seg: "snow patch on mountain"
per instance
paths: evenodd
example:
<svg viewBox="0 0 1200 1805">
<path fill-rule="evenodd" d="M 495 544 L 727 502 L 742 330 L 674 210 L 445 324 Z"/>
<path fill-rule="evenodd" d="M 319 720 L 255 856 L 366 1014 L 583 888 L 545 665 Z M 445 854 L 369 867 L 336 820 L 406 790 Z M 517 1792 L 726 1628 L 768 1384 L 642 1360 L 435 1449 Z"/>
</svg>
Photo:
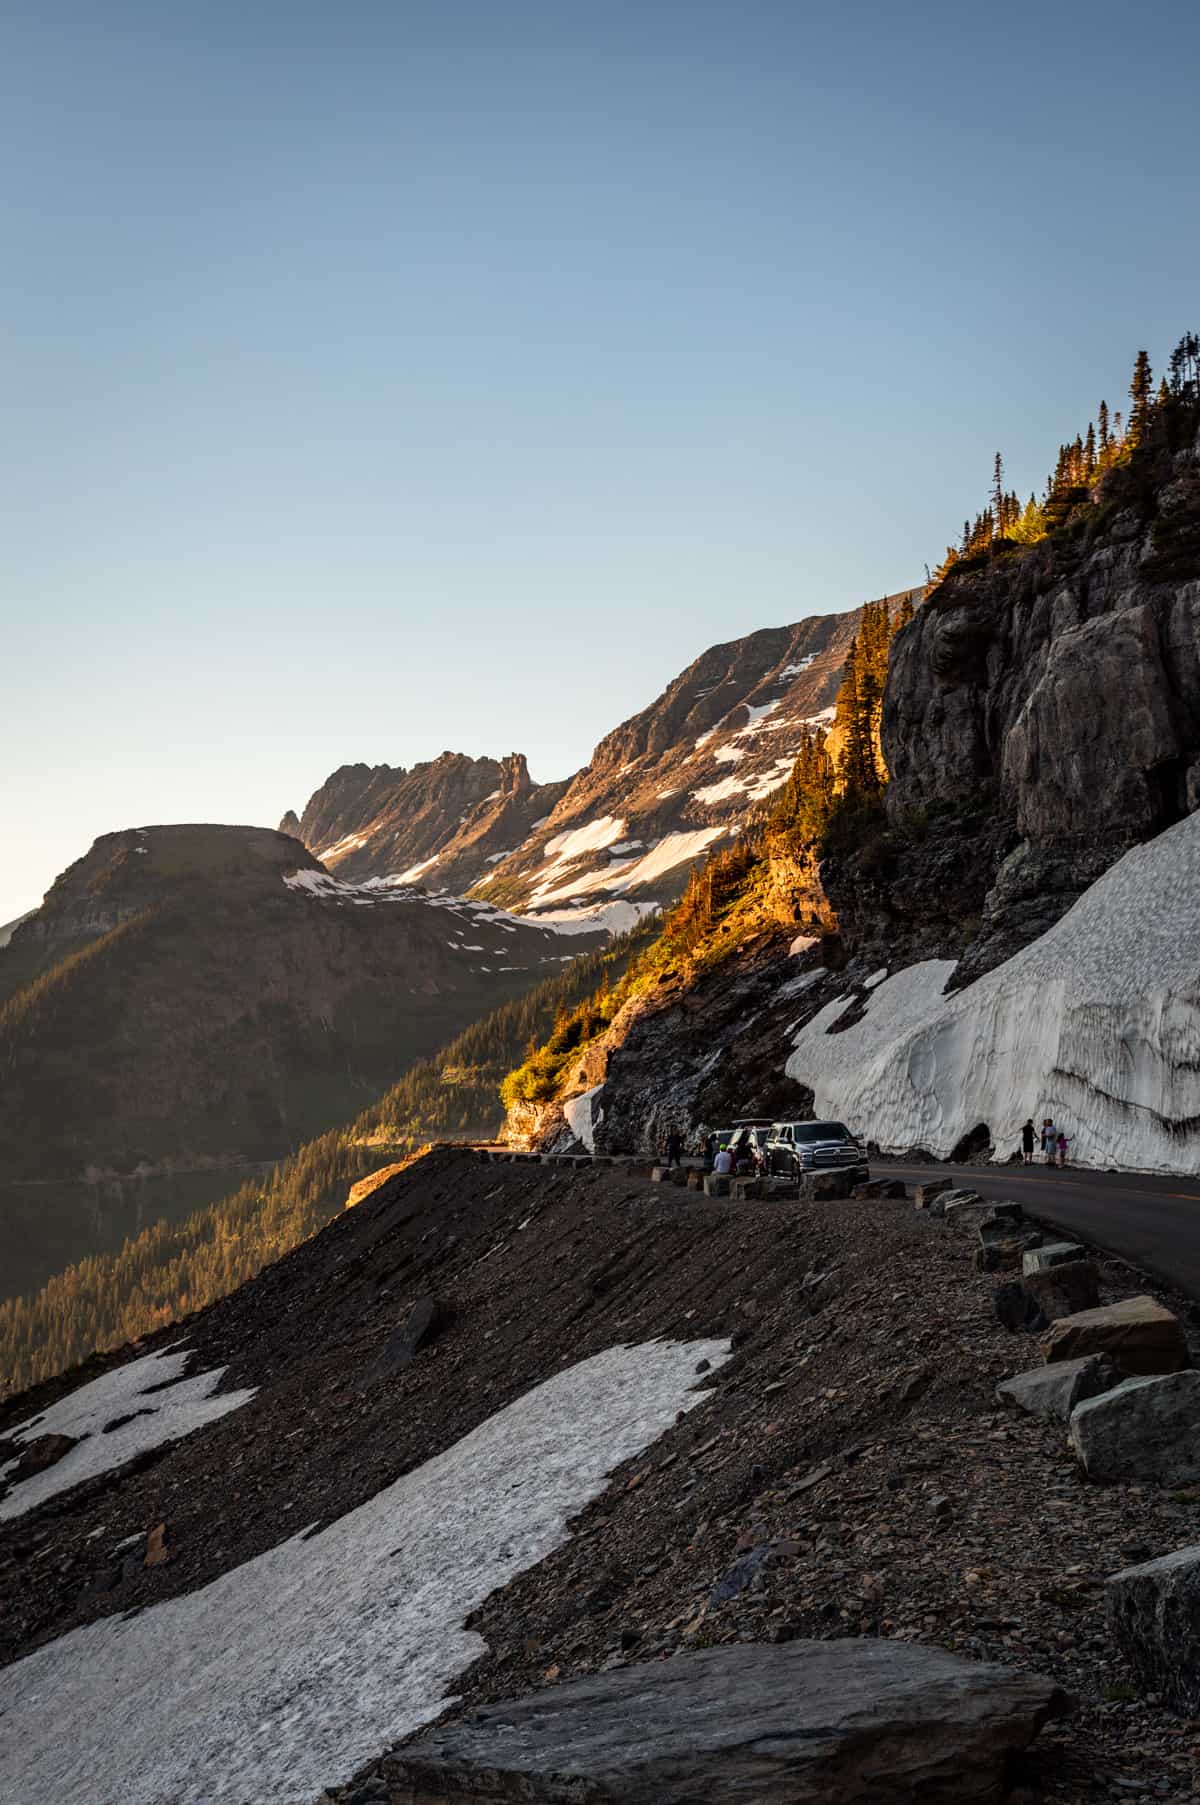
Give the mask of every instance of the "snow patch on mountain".
<svg viewBox="0 0 1200 1805">
<path fill-rule="evenodd" d="M 451 1701 L 453 1681 L 486 1647 L 463 1623 L 488 1595 L 568 1541 L 567 1522 L 604 1489 L 610 1471 L 648 1446 L 710 1393 L 693 1390 L 698 1360 L 720 1367 L 731 1351 L 724 1339 L 614 1347 L 557 1375 L 318 1534 L 295 1537 L 194 1592 L 74 1631 L 0 1672 L 0 1796 L 70 1805 L 209 1805 L 218 1800 L 308 1805 L 325 1787 L 345 1782 L 365 1759 L 434 1717 Z"/>
<path fill-rule="evenodd" d="M 816 1115 L 849 1120 L 889 1152 L 921 1145 L 943 1156 L 975 1125 L 986 1122 L 1002 1159 L 1016 1146 L 1025 1117 L 1051 1115 L 1073 1139 L 1073 1155 L 1083 1164 L 1194 1174 L 1200 1151 L 1200 816 L 1196 813 L 1148 843 L 1133 849 L 1105 873 L 1045 935 L 959 993 L 943 994 L 953 963 L 927 960 L 877 984 L 862 1019 L 839 1033 L 830 1032 L 851 999 L 843 996 L 823 1009 L 799 1032 L 786 1075 L 814 1089 Z"/>
<path fill-rule="evenodd" d="M 255 1394 L 253 1388 L 213 1396 L 227 1368 L 221 1367 L 184 1378 L 191 1351 L 179 1343 L 172 1347 L 119 1366 L 65 1396 L 41 1413 L 6 1432 L 6 1438 L 22 1446 L 49 1434 L 75 1437 L 77 1445 L 52 1466 L 17 1483 L 0 1500 L 0 1520 L 12 1519 L 89 1479 L 116 1468 L 141 1453 L 179 1439 L 247 1403 Z M 0 1465 L 0 1483 L 17 1468 L 19 1459 Z"/>
</svg>

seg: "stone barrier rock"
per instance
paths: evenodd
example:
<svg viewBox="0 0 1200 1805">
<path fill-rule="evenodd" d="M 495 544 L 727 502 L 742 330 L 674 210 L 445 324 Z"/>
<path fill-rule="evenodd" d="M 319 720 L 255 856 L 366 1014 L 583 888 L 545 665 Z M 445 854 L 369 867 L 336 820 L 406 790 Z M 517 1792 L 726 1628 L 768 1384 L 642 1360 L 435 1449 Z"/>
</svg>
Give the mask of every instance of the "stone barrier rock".
<svg viewBox="0 0 1200 1805">
<path fill-rule="evenodd" d="M 650 1181 L 657 1184 L 669 1181 L 670 1172 L 670 1168 L 657 1165 L 652 1168 L 650 1175 Z"/>
<path fill-rule="evenodd" d="M 799 1181 L 799 1194 L 802 1199 L 808 1201 L 839 1199 L 849 1199 L 858 1173 L 849 1169 L 842 1171 L 812 1172 L 803 1174 Z"/>
<path fill-rule="evenodd" d="M 903 1181 L 896 1179 L 874 1179 L 855 1185 L 852 1191 L 852 1197 L 856 1200 L 891 1199 L 906 1199 L 907 1189 Z"/>
<path fill-rule="evenodd" d="M 1056 1241 L 1041 1245 L 1033 1244 L 1023 1258 L 1023 1271 L 1025 1275 L 1046 1271 L 1053 1267 L 1081 1260 L 1086 1257 L 1086 1250 L 1078 1243 Z"/>
<path fill-rule="evenodd" d="M 1038 1332 L 1047 1328 L 1048 1324 L 1036 1299 L 1027 1291 L 1023 1282 L 1018 1279 L 998 1284 L 993 1291 L 993 1304 L 997 1318 L 1003 1327 L 1012 1332 Z"/>
<path fill-rule="evenodd" d="M 944 1203 L 942 1215 L 947 1225 L 959 1231 L 972 1233 L 990 1219 L 991 1206 L 977 1195 L 950 1196 Z"/>
<path fill-rule="evenodd" d="M 914 1195 L 915 1209 L 920 1210 L 932 1209 L 935 1203 L 942 1198 L 954 1188 L 951 1179 L 942 1179 L 917 1185 Z M 940 1213 L 940 1201 L 935 1213 Z"/>
<path fill-rule="evenodd" d="M 1051 1323 L 1079 1312 L 1092 1311 L 1099 1306 L 1099 1272 L 1094 1262 L 1085 1258 L 1025 1276 L 1022 1282 L 1029 1293 L 1036 1298 L 1043 1315 Z"/>
<path fill-rule="evenodd" d="M 1020 1272 L 1025 1251 L 1031 1244 L 1030 1236 L 1026 1235 L 995 1236 L 980 1229 L 981 1243 L 975 1253 L 975 1269 L 986 1273 L 1004 1271 Z M 1035 1235 L 1033 1245 L 1040 1238 Z"/>
<path fill-rule="evenodd" d="M 1188 1368 L 1190 1361 L 1183 1329 L 1177 1317 L 1151 1297 L 1142 1295 L 1066 1317 L 1053 1323 L 1040 1343 L 1047 1364 L 1092 1353 L 1108 1353 L 1126 1376 L 1174 1372 Z"/>
<path fill-rule="evenodd" d="M 1110 1390 L 1120 1382 L 1121 1375 L 1107 1357 L 1094 1355 L 1031 1369 L 999 1383 L 995 1389 L 998 1401 L 1040 1417 L 1047 1417 L 1067 1422 L 1076 1404 Z"/>
<path fill-rule="evenodd" d="M 1070 1417 L 1070 1441 L 1089 1478 L 1096 1480 L 1148 1480 L 1166 1484 L 1186 1484 L 1200 1479 L 1200 1374 L 1190 1370 L 1155 1376 L 1130 1378 L 1103 1394 L 1077 1404 Z"/>
<path fill-rule="evenodd" d="M 734 1177 L 731 1181 L 731 1196 L 734 1200 L 743 1201 L 759 1199 L 764 1195 L 762 1181 L 754 1177 Z"/>
<path fill-rule="evenodd" d="M 728 1197 L 730 1193 L 730 1177 L 725 1174 L 708 1173 L 704 1178 L 703 1188 L 705 1195 L 712 1197 Z"/>
<path fill-rule="evenodd" d="M 705 1178 L 703 1170 L 693 1168 L 687 1172 L 687 1189 L 694 1191 L 703 1191 Z"/>
<path fill-rule="evenodd" d="M 1071 1709 L 1066 1696 L 1047 1679 L 1005 1667 L 967 1661 L 932 1647 L 866 1637 L 723 1647 L 620 1668 L 477 1709 L 462 1720 L 425 1731 L 389 1757 L 386 1770 L 392 1793 L 430 1805 L 507 1800 L 533 1805 L 692 1805 L 699 1799 L 710 1805 L 801 1805 L 900 1805 L 998 1805 L 1007 1793 L 1006 1767 L 1047 1721 Z"/>
<path fill-rule="evenodd" d="M 1106 1585 L 1106 1609 L 1110 1633 L 1144 1689 L 1160 1694 L 1168 1705 L 1184 1717 L 1200 1715 L 1200 1545 L 1194 1545 L 1114 1574 Z"/>
</svg>

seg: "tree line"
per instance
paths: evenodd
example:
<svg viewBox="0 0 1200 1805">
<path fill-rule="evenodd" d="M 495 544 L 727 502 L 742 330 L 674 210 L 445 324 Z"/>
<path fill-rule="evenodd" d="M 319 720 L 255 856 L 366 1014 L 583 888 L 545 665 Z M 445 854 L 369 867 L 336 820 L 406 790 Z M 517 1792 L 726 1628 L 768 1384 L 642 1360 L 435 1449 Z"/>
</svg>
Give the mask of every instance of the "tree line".
<svg viewBox="0 0 1200 1805">
<path fill-rule="evenodd" d="M 1037 544 L 1063 524 L 1074 509 L 1090 500 L 1097 484 L 1115 467 L 1127 462 L 1147 440 L 1157 418 L 1172 407 L 1193 406 L 1200 398 L 1200 335 L 1187 332 L 1175 347 L 1156 391 L 1150 357 L 1144 349 L 1137 352 L 1129 388 L 1129 408 L 1124 417 L 1119 409 L 1110 414 L 1106 399 L 1099 402 L 1096 421 L 1089 421 L 1086 431 L 1061 446 L 1040 498 L 1033 492 L 1023 505 L 1015 492 L 1006 489 L 1002 453 L 995 453 L 989 502 L 971 519 L 964 521 L 959 544 L 949 546 L 932 580 L 939 583 L 954 566 L 1011 547 Z"/>
</svg>

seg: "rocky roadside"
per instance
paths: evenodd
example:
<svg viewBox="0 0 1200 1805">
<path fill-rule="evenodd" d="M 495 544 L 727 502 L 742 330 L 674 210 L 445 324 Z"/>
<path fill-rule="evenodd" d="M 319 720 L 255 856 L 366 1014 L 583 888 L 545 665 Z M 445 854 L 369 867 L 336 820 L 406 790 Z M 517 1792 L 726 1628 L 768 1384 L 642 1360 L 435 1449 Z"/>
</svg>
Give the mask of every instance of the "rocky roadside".
<svg viewBox="0 0 1200 1805">
<path fill-rule="evenodd" d="M 1039 1334 L 1007 1331 L 996 1317 L 992 1289 L 1010 1276 L 976 1271 L 978 1237 L 900 1199 L 720 1200 L 613 1168 L 483 1163 L 466 1151 L 442 1150 L 388 1180 L 336 1223 L 228 1299 L 127 1354 L 187 1335 L 203 1365 L 228 1364 L 223 1385 L 261 1388 L 245 1407 L 140 1463 L 95 1479 L 0 1527 L 0 1665 L 83 1623 L 192 1591 L 308 1524 L 341 1516 L 566 1365 L 623 1342 L 729 1336 L 736 1353 L 719 1371 L 695 1373 L 710 1400 L 614 1475 L 560 1550 L 491 1596 L 470 1621 L 488 1651 L 462 1678 L 452 1716 L 568 1681 L 699 1650 L 841 1638 L 883 1639 L 943 1650 L 1051 1679 L 1080 1701 L 1075 1717 L 1044 1728 L 1017 1778 L 1029 1797 L 1060 1805 L 1115 1798 L 1182 1800 L 1196 1797 L 1200 1726 L 1139 1692 L 1105 1625 L 1104 1583 L 1113 1572 L 1200 1541 L 1200 1485 L 1091 1484 L 1068 1446 L 1066 1426 L 1019 1414 L 996 1399 L 996 1384 L 1041 1362 Z M 1119 1263 L 1098 1262 L 1102 1301 L 1150 1293 L 1181 1316 L 1194 1355 L 1200 1346 L 1186 1305 Z M 347 1802 L 394 1798 L 385 1757 L 331 1796 Z M 77 1374 L 12 1402 L 0 1415 L 0 1433 L 81 1381 Z"/>
<path fill-rule="evenodd" d="M 1038 1337 L 1005 1331 L 992 1310 L 992 1279 L 977 1272 L 970 1238 L 916 1217 L 911 1200 L 806 1205 L 806 1251 L 817 1252 L 795 1298 L 759 1309 L 750 1286 L 737 1288 L 747 1323 L 736 1358 L 714 1378 L 714 1404 L 615 1476 L 608 1493 L 582 1514 L 568 1546 L 491 1598 L 470 1623 L 490 1649 L 465 1678 L 453 1719 L 485 1702 L 697 1649 L 808 1638 L 880 1637 L 930 1645 L 1054 1678 L 1079 1701 L 1076 1715 L 1044 1729 L 1017 1778 L 1027 1797 L 1061 1805 L 1104 1799 L 1179 1801 L 1200 1796 L 1200 1725 L 1139 1694 L 1106 1626 L 1104 1588 L 1109 1574 L 1199 1539 L 1200 1486 L 1092 1485 L 1082 1474 L 1061 1424 L 1015 1413 L 996 1401 L 995 1384 L 1040 1360 Z M 1099 1264 L 1102 1302 L 1147 1292 L 1143 1277 L 1117 1262 Z M 385 1760 L 331 1798 L 393 1800 Z M 1187 1305 L 1156 1291 L 1188 1323 Z"/>
</svg>

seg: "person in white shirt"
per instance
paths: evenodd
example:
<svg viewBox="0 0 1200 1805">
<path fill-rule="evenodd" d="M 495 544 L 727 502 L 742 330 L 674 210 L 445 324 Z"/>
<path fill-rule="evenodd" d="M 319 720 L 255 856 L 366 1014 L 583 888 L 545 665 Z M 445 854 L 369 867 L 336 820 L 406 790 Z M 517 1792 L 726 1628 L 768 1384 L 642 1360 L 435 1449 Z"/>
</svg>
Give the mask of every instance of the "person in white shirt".
<svg viewBox="0 0 1200 1805">
<path fill-rule="evenodd" d="M 713 1168 L 715 1175 L 729 1175 L 733 1172 L 734 1166 L 733 1156 L 728 1148 L 722 1148 L 716 1155 Z"/>
</svg>

